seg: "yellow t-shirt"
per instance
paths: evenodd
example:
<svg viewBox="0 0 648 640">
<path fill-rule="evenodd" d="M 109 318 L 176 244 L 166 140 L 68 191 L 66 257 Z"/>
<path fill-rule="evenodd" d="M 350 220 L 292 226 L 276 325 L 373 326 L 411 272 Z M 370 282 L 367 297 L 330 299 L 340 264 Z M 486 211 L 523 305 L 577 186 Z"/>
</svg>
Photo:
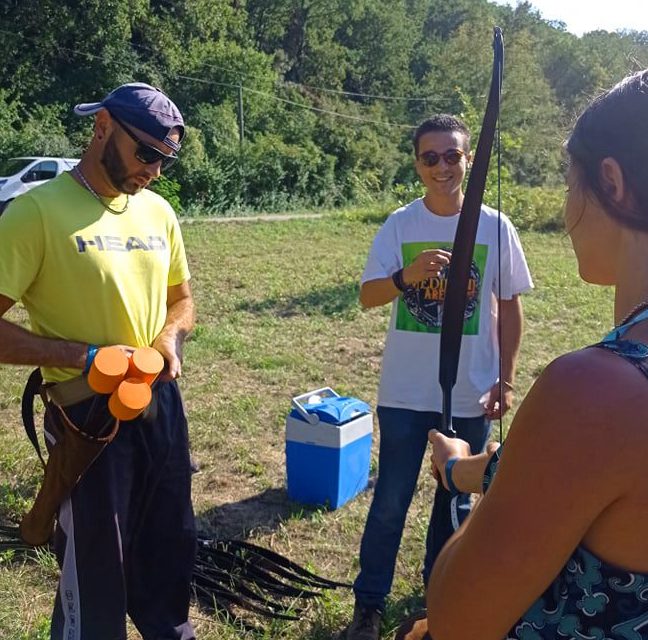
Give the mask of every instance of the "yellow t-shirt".
<svg viewBox="0 0 648 640">
<path fill-rule="evenodd" d="M 16 199 L 0 218 L 0 293 L 14 300 L 21 300 L 29 315 L 33 332 L 39 335 L 100 345 L 123 344 L 137 347 L 150 345 L 164 326 L 166 318 L 167 287 L 180 284 L 190 277 L 179 224 L 171 206 L 161 196 L 146 190 L 129 198 L 127 210 L 120 214 L 111 213 L 89 192 L 65 172 L 60 176 Z M 42 368 L 46 381 L 58 382 L 80 374 L 77 369 Z M 121 196 L 108 205 L 118 210 L 124 206 L 126 196 Z"/>
</svg>

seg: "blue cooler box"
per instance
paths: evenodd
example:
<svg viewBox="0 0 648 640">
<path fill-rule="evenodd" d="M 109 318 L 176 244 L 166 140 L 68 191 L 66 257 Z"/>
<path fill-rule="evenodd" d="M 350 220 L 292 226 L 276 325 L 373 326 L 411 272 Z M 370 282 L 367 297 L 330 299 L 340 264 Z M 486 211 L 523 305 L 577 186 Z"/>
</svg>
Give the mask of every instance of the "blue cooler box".
<svg viewBox="0 0 648 640">
<path fill-rule="evenodd" d="M 288 496 L 293 500 L 304 504 L 323 505 L 336 509 L 365 489 L 368 483 L 373 424 L 373 417 L 369 405 L 355 398 L 341 397 L 329 387 L 305 393 L 292 399 L 292 410 L 286 421 L 286 463 Z"/>
</svg>

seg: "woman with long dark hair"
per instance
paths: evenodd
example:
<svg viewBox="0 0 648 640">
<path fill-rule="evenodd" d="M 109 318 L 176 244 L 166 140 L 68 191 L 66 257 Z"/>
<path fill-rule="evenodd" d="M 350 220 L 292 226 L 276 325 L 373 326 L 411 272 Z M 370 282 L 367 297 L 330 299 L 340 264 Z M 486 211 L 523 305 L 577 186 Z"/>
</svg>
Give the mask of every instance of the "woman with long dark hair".
<svg viewBox="0 0 648 640">
<path fill-rule="evenodd" d="M 445 546 L 434 567 L 427 590 L 427 617 L 400 629 L 397 638 L 447 640 L 538 640 L 543 639 L 640 640 L 648 637 L 648 70 L 632 75 L 592 102 L 579 118 L 566 146 L 570 161 L 565 221 L 578 261 L 580 276 L 589 283 L 615 286 L 614 329 L 601 343 L 564 355 L 551 363 L 537 380 L 517 412 L 504 448 L 490 455 L 470 456 L 466 443 L 431 432 L 433 470 L 448 489 L 485 493 L 476 509 Z"/>
</svg>

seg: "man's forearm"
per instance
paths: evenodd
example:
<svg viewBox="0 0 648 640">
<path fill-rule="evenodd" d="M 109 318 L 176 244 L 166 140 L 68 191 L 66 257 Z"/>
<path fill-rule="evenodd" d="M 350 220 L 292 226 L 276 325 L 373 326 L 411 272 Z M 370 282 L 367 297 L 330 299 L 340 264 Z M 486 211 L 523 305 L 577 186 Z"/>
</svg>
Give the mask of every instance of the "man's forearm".
<svg viewBox="0 0 648 640">
<path fill-rule="evenodd" d="M 523 330 L 523 312 L 521 300 L 519 296 L 515 296 L 512 300 L 502 300 L 499 306 L 501 317 L 501 326 L 502 334 L 500 348 L 502 365 L 501 372 L 502 380 L 506 382 L 513 383 L 515 379 L 517 359 L 519 352 Z"/>
<path fill-rule="evenodd" d="M 158 350 L 166 360 L 166 370 L 162 378 L 167 381 L 176 379 L 181 376 L 184 344 L 186 338 L 193 327 L 195 315 L 194 306 L 190 291 L 186 283 L 178 289 L 171 290 L 167 310 L 167 316 L 165 325 L 154 341 L 152 346 Z"/>
<path fill-rule="evenodd" d="M 174 334 L 178 340 L 183 341 L 193 328 L 195 323 L 195 307 L 192 297 L 188 296 L 175 301 L 168 307 L 166 321 L 161 333 Z"/>
<path fill-rule="evenodd" d="M 361 288 L 360 295 L 360 301 L 363 307 L 370 308 L 384 305 L 393 301 L 400 293 L 399 289 L 395 285 L 391 277 L 387 277 L 369 281 L 364 283 Z"/>
<path fill-rule="evenodd" d="M 423 251 L 417 258 L 415 262 L 400 270 L 400 277 L 402 284 L 406 287 L 413 286 L 432 277 L 437 277 L 445 265 L 449 264 L 449 253 L 442 250 Z M 360 294 L 360 301 L 363 307 L 368 308 L 384 305 L 393 301 L 402 292 L 395 284 L 393 275 L 368 281 L 362 284 Z"/>
<path fill-rule="evenodd" d="M 43 337 L 33 333 L 6 320 L 0 318 L 0 363 L 7 364 L 62 367 L 84 369 L 87 351 L 87 344 L 83 343 Z"/>
</svg>

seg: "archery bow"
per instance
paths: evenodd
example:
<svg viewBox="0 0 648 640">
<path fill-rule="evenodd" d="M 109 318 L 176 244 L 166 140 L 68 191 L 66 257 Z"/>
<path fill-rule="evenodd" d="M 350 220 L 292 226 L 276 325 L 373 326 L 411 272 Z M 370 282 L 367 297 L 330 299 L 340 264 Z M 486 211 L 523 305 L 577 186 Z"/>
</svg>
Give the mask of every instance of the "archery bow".
<svg viewBox="0 0 648 640">
<path fill-rule="evenodd" d="M 443 309 L 440 343 L 439 381 L 443 395 L 442 430 L 445 434 L 455 437 L 456 433 L 452 425 L 452 391 L 456 381 L 463 329 L 469 277 L 489 163 L 498 119 L 502 84 L 504 52 L 502 30 L 495 26 L 493 40 L 494 56 L 490 92 L 471 172 L 468 181 L 453 245 Z"/>
</svg>

